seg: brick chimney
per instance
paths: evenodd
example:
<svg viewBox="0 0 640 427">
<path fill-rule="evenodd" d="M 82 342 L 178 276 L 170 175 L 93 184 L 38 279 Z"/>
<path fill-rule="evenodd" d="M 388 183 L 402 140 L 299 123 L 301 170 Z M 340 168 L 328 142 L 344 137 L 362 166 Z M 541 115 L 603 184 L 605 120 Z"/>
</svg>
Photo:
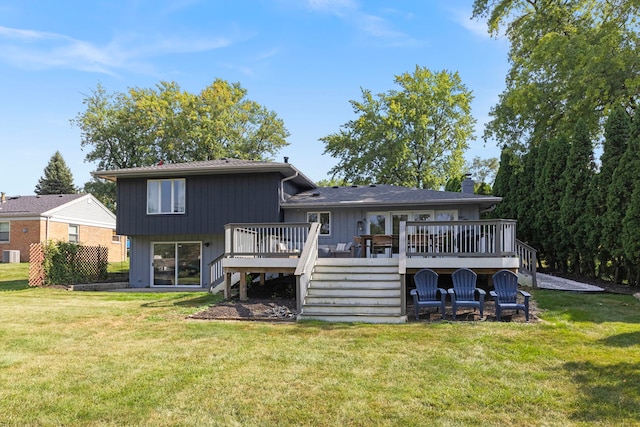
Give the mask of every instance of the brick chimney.
<svg viewBox="0 0 640 427">
<path fill-rule="evenodd" d="M 471 177 L 471 174 L 466 174 L 461 187 L 461 192 L 464 194 L 474 194 L 474 186 L 475 184 Z"/>
<path fill-rule="evenodd" d="M 6 194 L 3 192 L 1 192 L 0 195 L 0 203 L 5 203 L 6 201 Z"/>
</svg>

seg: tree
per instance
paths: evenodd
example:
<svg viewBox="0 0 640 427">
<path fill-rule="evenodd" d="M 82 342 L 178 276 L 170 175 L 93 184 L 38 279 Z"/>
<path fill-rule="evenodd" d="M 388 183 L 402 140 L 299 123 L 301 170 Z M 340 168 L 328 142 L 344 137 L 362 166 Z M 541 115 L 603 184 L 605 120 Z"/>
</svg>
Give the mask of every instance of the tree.
<svg viewBox="0 0 640 427">
<path fill-rule="evenodd" d="M 630 131 L 630 118 L 626 110 L 621 106 L 616 106 L 608 117 L 605 125 L 604 140 L 602 146 L 602 154 L 600 158 L 600 169 L 594 180 L 594 191 L 590 193 L 591 203 L 594 208 L 594 220 L 591 246 L 598 248 L 598 255 L 600 260 L 598 273 L 599 277 L 609 264 L 612 257 L 610 250 L 614 245 L 613 241 L 614 237 L 605 232 L 608 212 L 610 208 L 607 203 L 607 198 L 613 178 L 614 172 L 627 147 Z"/>
<path fill-rule="evenodd" d="M 520 159 L 516 156 L 512 150 L 505 146 L 502 150 L 498 170 L 494 181 L 493 192 L 494 196 L 502 197 L 502 202 L 500 202 L 494 212 L 494 216 L 498 218 L 515 219 L 517 214 L 516 202 L 517 198 L 516 192 L 517 182 L 517 173 L 521 164 Z"/>
<path fill-rule="evenodd" d="M 640 5 L 637 1 L 619 0 L 604 1 L 600 0 L 502 0 L 498 1 L 474 0 L 473 18 L 487 18 L 489 32 L 494 35 L 504 32 L 510 43 L 509 58 L 511 65 L 506 81 L 506 89 L 500 96 L 498 104 L 491 111 L 492 118 L 485 129 L 485 138 L 512 145 L 524 150 L 530 145 L 562 135 L 569 137 L 572 133 L 577 117 L 583 118 L 588 132 L 599 138 L 603 121 L 612 106 L 620 105 L 636 110 L 640 93 L 639 62 L 640 34 L 637 21 Z"/>
<path fill-rule="evenodd" d="M 493 184 L 499 167 L 499 160 L 495 157 L 484 159 L 477 156 L 469 163 L 467 163 L 466 167 L 475 182 L 480 183 Z"/>
<path fill-rule="evenodd" d="M 61 194 L 75 194 L 77 191 L 73 183 L 73 177 L 71 172 L 59 151 L 56 151 L 45 168 L 43 177 L 39 178 L 38 182 L 35 188 L 35 193 L 38 195 Z"/>
<path fill-rule="evenodd" d="M 450 177 L 460 175 L 462 171 L 464 150 L 468 147 L 468 140 L 473 137 L 473 128 L 475 121 L 471 115 L 472 94 L 461 81 L 459 74 L 443 71 L 434 73 L 417 65 L 413 74 L 405 73 L 395 77 L 395 83 L 401 88 L 374 96 L 369 90 L 362 90 L 362 101 L 350 101 L 357 118 L 342 125 L 340 131 L 321 138 L 325 145 L 325 152 L 338 159 L 338 163 L 330 171 L 333 177 L 339 177 L 356 184 L 382 183 L 422 188 L 440 189 Z"/>
<path fill-rule="evenodd" d="M 95 178 L 84 184 L 83 191 L 85 193 L 91 194 L 97 199 L 106 207 L 114 213 L 116 213 L 116 183 L 111 181 L 101 180 Z"/>
<path fill-rule="evenodd" d="M 289 135 L 282 120 L 273 112 L 251 100 L 246 99 L 246 91 L 238 83 L 230 84 L 223 80 L 217 79 L 198 94 L 192 94 L 181 90 L 176 82 L 161 82 L 154 89 L 132 88 L 125 93 L 109 93 L 100 85 L 83 99 L 87 109 L 75 117 L 71 122 L 81 129 L 81 146 L 88 149 L 85 160 L 98 163 L 98 170 L 155 165 L 160 160 L 167 162 L 182 162 L 217 159 L 226 157 L 269 160 L 283 147 L 287 145 L 286 139 Z"/>
<path fill-rule="evenodd" d="M 563 173 L 564 191 L 560 206 L 560 220 L 566 235 L 563 240 L 568 243 L 569 251 L 568 255 L 572 263 L 573 272 L 592 273 L 595 251 L 588 246 L 589 238 L 588 232 L 592 229 L 590 222 L 593 217 L 594 211 L 588 203 L 590 194 L 593 189 L 592 183 L 595 172 L 595 165 L 593 155 L 593 145 L 586 124 L 583 120 L 579 120 L 576 125 L 565 169 Z"/>
<path fill-rule="evenodd" d="M 637 113 L 631 122 L 628 140 L 625 150 L 614 170 L 607 193 L 606 206 L 606 214 L 603 220 L 603 241 L 612 259 L 614 266 L 614 283 L 618 283 L 620 270 L 628 260 L 625 257 L 624 242 L 620 230 L 631 202 L 631 197 L 634 191 L 635 184 L 639 171 L 635 170 L 640 158 L 640 150 L 632 143 L 640 134 L 640 118 Z M 624 130 L 624 119 L 621 118 L 620 128 L 616 137 L 621 138 L 628 131 Z"/>
</svg>

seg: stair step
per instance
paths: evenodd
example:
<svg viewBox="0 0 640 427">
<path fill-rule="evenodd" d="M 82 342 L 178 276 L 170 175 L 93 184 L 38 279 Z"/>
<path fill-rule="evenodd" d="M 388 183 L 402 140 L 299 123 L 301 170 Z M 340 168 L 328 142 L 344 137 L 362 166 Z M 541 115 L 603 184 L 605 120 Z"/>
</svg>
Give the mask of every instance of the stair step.
<svg viewBox="0 0 640 427">
<path fill-rule="evenodd" d="M 371 307 L 392 306 L 400 307 L 401 301 L 400 296 L 381 297 L 343 296 L 319 295 L 307 295 L 305 301 L 305 305 L 311 306 L 316 305 L 329 305 L 345 307 L 354 307 L 367 306 Z"/>
<path fill-rule="evenodd" d="M 315 273 L 323 273 L 327 272 L 334 273 L 345 273 L 349 274 L 360 273 L 371 273 L 375 271 L 376 274 L 383 273 L 398 274 L 398 266 L 383 266 L 379 267 L 367 266 L 352 266 L 348 265 L 338 266 L 322 266 L 316 265 L 315 269 Z"/>
<path fill-rule="evenodd" d="M 401 292 L 399 288 L 375 288 L 367 287 L 357 288 L 335 287 L 323 287 L 315 286 L 308 289 L 308 296 L 325 296 L 348 297 L 367 297 L 371 298 L 376 297 L 401 297 Z"/>
<path fill-rule="evenodd" d="M 408 317 L 397 315 L 372 315 L 347 313 L 343 314 L 321 314 L 309 315 L 300 313 L 297 317 L 297 321 L 311 320 L 315 320 L 328 322 L 361 323 L 384 323 L 395 324 L 406 323 Z"/>
<path fill-rule="evenodd" d="M 400 289 L 399 281 L 367 281 L 321 280 L 312 280 L 310 289 L 316 288 L 321 289 Z"/>
<path fill-rule="evenodd" d="M 302 313 L 306 315 L 318 315 L 332 314 L 351 315 L 355 314 L 364 315 L 401 315 L 401 309 L 399 304 L 394 304 L 390 305 L 382 304 L 373 306 L 371 305 L 350 305 L 348 306 L 332 304 L 305 304 L 303 308 Z"/>
<path fill-rule="evenodd" d="M 313 272 L 312 280 L 353 281 L 399 281 L 401 276 L 397 273 L 388 273 L 376 274 L 375 272 L 371 272 L 360 274 L 328 272 L 321 272 L 323 273 Z"/>
</svg>

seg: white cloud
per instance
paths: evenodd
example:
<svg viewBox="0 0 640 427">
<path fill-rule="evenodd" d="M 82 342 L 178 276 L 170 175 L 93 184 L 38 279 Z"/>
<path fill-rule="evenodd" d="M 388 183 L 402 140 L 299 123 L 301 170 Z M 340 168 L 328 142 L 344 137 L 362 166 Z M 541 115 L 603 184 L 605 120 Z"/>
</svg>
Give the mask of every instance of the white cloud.
<svg viewBox="0 0 640 427">
<path fill-rule="evenodd" d="M 381 42 L 386 45 L 400 46 L 407 45 L 414 45 L 418 43 L 417 41 L 404 32 L 396 30 L 391 22 L 383 17 L 364 12 L 358 3 L 352 0 L 307 0 L 306 4 L 308 9 L 316 12 L 329 13 L 339 18 L 345 22 L 355 27 L 359 32 L 371 38 L 377 43 Z M 383 9 L 383 12 L 395 15 L 401 15 L 399 11 L 395 9 Z M 411 15 L 405 15 L 404 19 L 411 19 Z"/>
<path fill-rule="evenodd" d="M 114 75 L 121 71 L 145 72 L 152 68 L 151 64 L 145 64 L 145 60 L 170 54 L 200 52 L 214 50 L 231 45 L 231 40 L 224 38 L 143 37 L 133 34 L 118 37 L 103 46 L 64 35 L 25 29 L 17 29 L 0 26 L 0 61 L 8 63 L 16 67 L 26 69 L 36 69 L 63 68 Z"/>
</svg>

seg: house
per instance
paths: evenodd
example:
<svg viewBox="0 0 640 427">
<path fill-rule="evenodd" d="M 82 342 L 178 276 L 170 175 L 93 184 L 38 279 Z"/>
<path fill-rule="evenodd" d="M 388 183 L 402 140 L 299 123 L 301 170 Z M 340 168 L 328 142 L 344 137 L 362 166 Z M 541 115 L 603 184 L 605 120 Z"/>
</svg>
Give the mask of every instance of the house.
<svg viewBox="0 0 640 427">
<path fill-rule="evenodd" d="M 16 255 L 20 262 L 29 262 L 29 249 L 31 244 L 52 241 L 74 242 L 89 246 L 101 246 L 109 248 L 109 262 L 122 261 L 126 259 L 126 238 L 116 234 L 116 217 L 92 195 L 88 194 L 43 195 L 7 197 L 4 193 L 0 193 L 0 250 L 3 254 Z"/>
<path fill-rule="evenodd" d="M 390 317 L 397 320 L 404 316 L 404 276 L 427 266 L 445 272 L 464 266 L 488 273 L 503 268 L 517 269 L 519 265 L 514 220 L 480 221 L 480 214 L 501 202 L 499 197 L 473 195 L 473 183 L 466 180 L 461 193 L 378 185 L 320 188 L 290 163 L 222 159 L 217 160 L 93 172 L 94 176 L 117 182 L 117 232 L 131 238 L 130 287 L 178 287 L 207 288 L 226 278 L 224 288 L 228 294 L 231 284 L 240 281 L 240 298 L 246 298 L 246 273 L 296 273 L 300 287 L 298 291 L 299 309 L 308 306 L 309 281 L 318 280 L 324 267 L 338 269 L 328 274 L 364 271 L 363 276 L 349 281 L 372 281 L 376 268 L 381 267 L 377 278 L 383 281 L 392 276 L 395 298 L 399 301 Z M 374 236 L 389 235 L 389 244 L 379 248 L 373 246 Z M 337 255 L 355 242 L 360 246 L 347 257 L 338 259 Z M 372 305 L 388 304 L 382 298 Z"/>
</svg>

